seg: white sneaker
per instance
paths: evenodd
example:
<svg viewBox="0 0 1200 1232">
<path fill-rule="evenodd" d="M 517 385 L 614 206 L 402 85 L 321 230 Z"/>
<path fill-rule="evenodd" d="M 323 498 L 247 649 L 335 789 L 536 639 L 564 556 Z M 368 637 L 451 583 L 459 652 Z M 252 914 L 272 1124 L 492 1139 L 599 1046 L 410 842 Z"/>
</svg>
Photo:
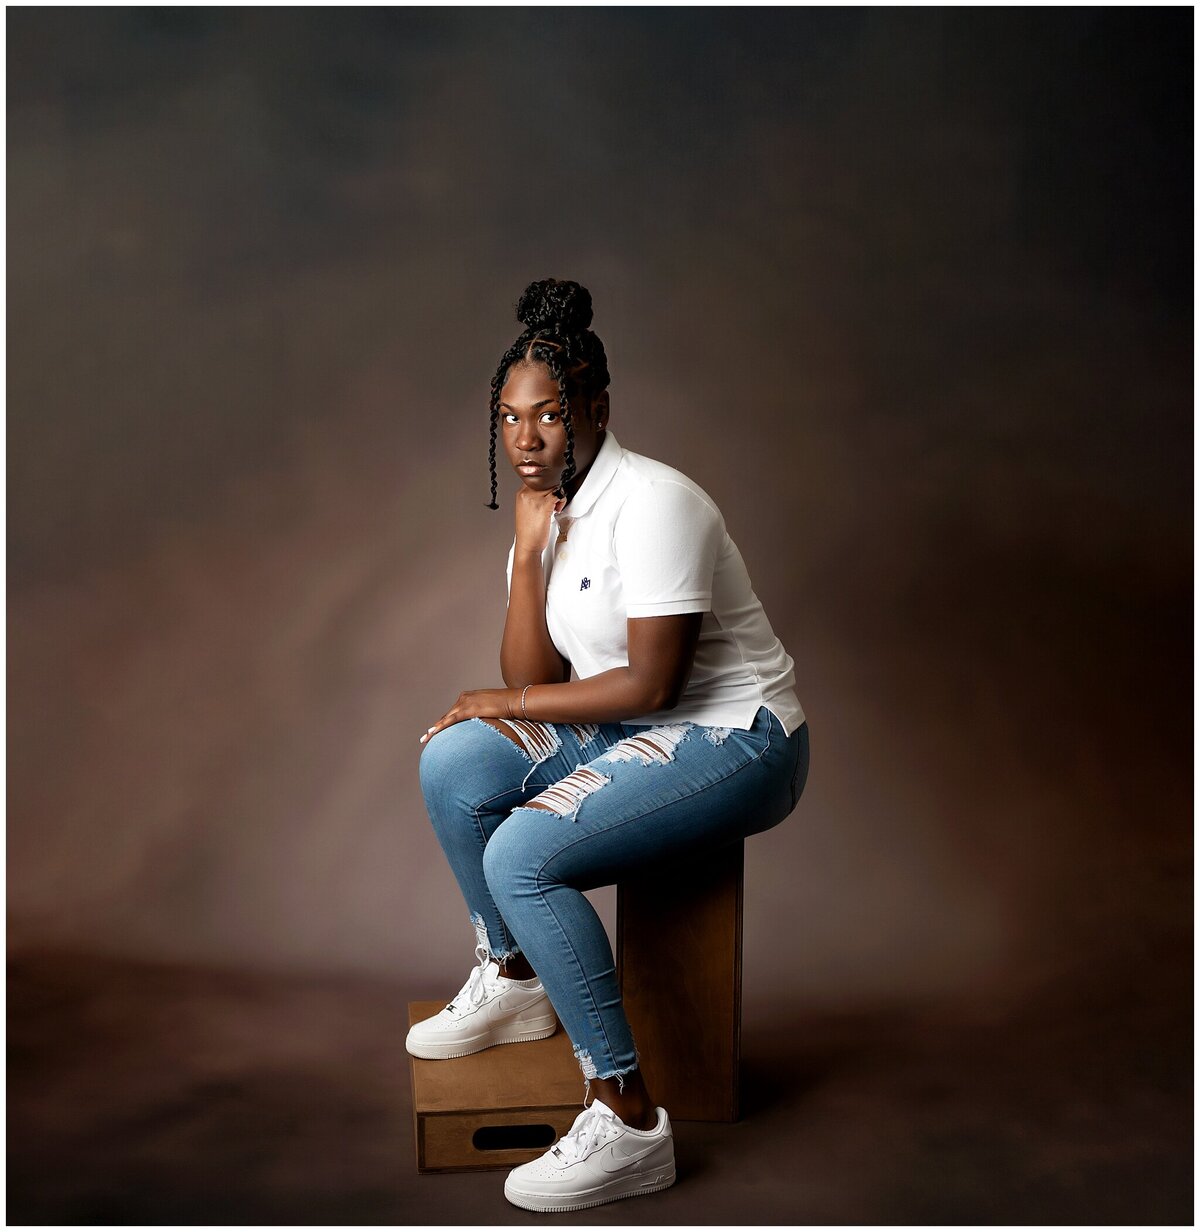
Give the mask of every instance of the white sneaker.
<svg viewBox="0 0 1200 1232">
<path fill-rule="evenodd" d="M 597 1099 L 577 1116 L 571 1130 L 541 1157 L 511 1170 L 503 1192 L 510 1203 L 528 1210 L 543 1212 L 571 1211 L 631 1196 L 653 1193 L 671 1186 L 676 1178 L 672 1130 L 665 1108 L 657 1108 L 657 1124 L 653 1130 L 641 1131 L 627 1127 L 609 1107 Z"/>
<path fill-rule="evenodd" d="M 490 958 L 486 946 L 477 946 L 475 952 L 479 961 L 464 986 L 449 1004 L 436 1015 L 413 1025 L 406 1038 L 406 1049 L 413 1056 L 425 1059 L 448 1059 L 468 1055 L 499 1044 L 537 1040 L 553 1035 L 557 1028 L 558 1020 L 540 980 L 518 981 L 499 975 L 499 965 Z"/>
</svg>

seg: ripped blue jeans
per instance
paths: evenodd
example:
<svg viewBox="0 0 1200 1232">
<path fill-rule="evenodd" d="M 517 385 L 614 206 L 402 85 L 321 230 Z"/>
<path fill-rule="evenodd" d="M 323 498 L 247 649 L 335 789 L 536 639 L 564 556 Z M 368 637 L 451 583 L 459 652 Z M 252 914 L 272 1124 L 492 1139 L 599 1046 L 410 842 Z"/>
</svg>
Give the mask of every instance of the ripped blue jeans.
<svg viewBox="0 0 1200 1232">
<path fill-rule="evenodd" d="M 616 882 L 645 865 L 685 851 L 715 848 L 776 826 L 794 810 L 808 774 L 808 725 L 803 722 L 788 738 L 778 718 L 762 706 L 749 730 L 692 725 L 557 724 L 517 720 L 466 720 L 436 733 L 421 750 L 420 783 L 430 819 L 465 899 L 478 939 L 498 961 L 523 952 L 539 977 L 567 1033 L 585 1078 L 622 1078 L 637 1066 L 637 1050 L 622 1005 L 611 947 L 604 926 L 582 891 Z"/>
</svg>

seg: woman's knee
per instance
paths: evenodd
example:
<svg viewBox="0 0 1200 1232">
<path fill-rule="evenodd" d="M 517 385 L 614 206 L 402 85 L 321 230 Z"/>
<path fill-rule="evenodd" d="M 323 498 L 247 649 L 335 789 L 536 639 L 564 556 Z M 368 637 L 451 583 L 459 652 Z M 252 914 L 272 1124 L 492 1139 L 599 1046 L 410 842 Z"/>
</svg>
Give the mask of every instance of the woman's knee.
<svg viewBox="0 0 1200 1232">
<path fill-rule="evenodd" d="M 496 830 L 488 840 L 483 856 L 483 868 L 485 879 L 494 897 L 500 898 L 510 894 L 522 883 L 534 884 L 546 854 L 542 849 L 539 816 L 545 812 L 524 807 L 516 809 Z"/>
<path fill-rule="evenodd" d="M 494 756 L 503 751 L 496 742 L 507 738 L 495 730 L 488 730 L 485 720 L 471 719 L 451 725 L 432 736 L 422 748 L 419 765 L 419 779 L 422 792 L 427 802 L 452 797 L 456 802 L 468 804 L 493 797 L 504 790 L 518 766 Z M 519 776 L 510 786 L 519 786 Z"/>
</svg>

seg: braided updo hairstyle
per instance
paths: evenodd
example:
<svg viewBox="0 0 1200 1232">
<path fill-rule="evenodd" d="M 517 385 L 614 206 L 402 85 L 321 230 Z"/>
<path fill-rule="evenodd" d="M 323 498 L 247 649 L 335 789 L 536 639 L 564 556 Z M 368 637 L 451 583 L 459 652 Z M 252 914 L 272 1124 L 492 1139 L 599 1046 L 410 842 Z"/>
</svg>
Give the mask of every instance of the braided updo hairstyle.
<svg viewBox="0 0 1200 1232">
<path fill-rule="evenodd" d="M 605 349 L 599 337 L 589 328 L 593 316 L 590 292 L 576 282 L 548 279 L 529 283 L 516 305 L 516 315 L 525 328 L 501 359 L 491 384 L 489 461 L 491 485 L 490 509 L 497 509 L 496 446 L 500 393 L 512 364 L 525 360 L 543 362 L 559 386 L 559 406 L 566 434 L 565 467 L 557 493 L 565 498 L 567 486 L 575 474 L 573 449 L 574 435 L 570 409 L 570 397 L 581 392 L 587 400 L 608 387 L 610 379 Z"/>
</svg>

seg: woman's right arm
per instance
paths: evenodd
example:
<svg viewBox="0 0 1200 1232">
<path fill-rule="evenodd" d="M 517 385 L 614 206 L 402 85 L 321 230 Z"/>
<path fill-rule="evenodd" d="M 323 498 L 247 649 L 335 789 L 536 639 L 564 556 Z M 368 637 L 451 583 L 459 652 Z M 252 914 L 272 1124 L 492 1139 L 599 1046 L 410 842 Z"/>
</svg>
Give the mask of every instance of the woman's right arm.
<svg viewBox="0 0 1200 1232">
<path fill-rule="evenodd" d="M 508 607 L 501 649 L 501 670 L 506 687 L 515 688 L 530 684 L 562 683 L 569 680 L 570 666 L 560 654 L 550 638 L 545 618 L 546 598 L 542 558 L 549 536 L 551 514 L 557 503 L 553 492 L 532 493 L 522 487 L 516 495 L 516 532 Z"/>
</svg>

